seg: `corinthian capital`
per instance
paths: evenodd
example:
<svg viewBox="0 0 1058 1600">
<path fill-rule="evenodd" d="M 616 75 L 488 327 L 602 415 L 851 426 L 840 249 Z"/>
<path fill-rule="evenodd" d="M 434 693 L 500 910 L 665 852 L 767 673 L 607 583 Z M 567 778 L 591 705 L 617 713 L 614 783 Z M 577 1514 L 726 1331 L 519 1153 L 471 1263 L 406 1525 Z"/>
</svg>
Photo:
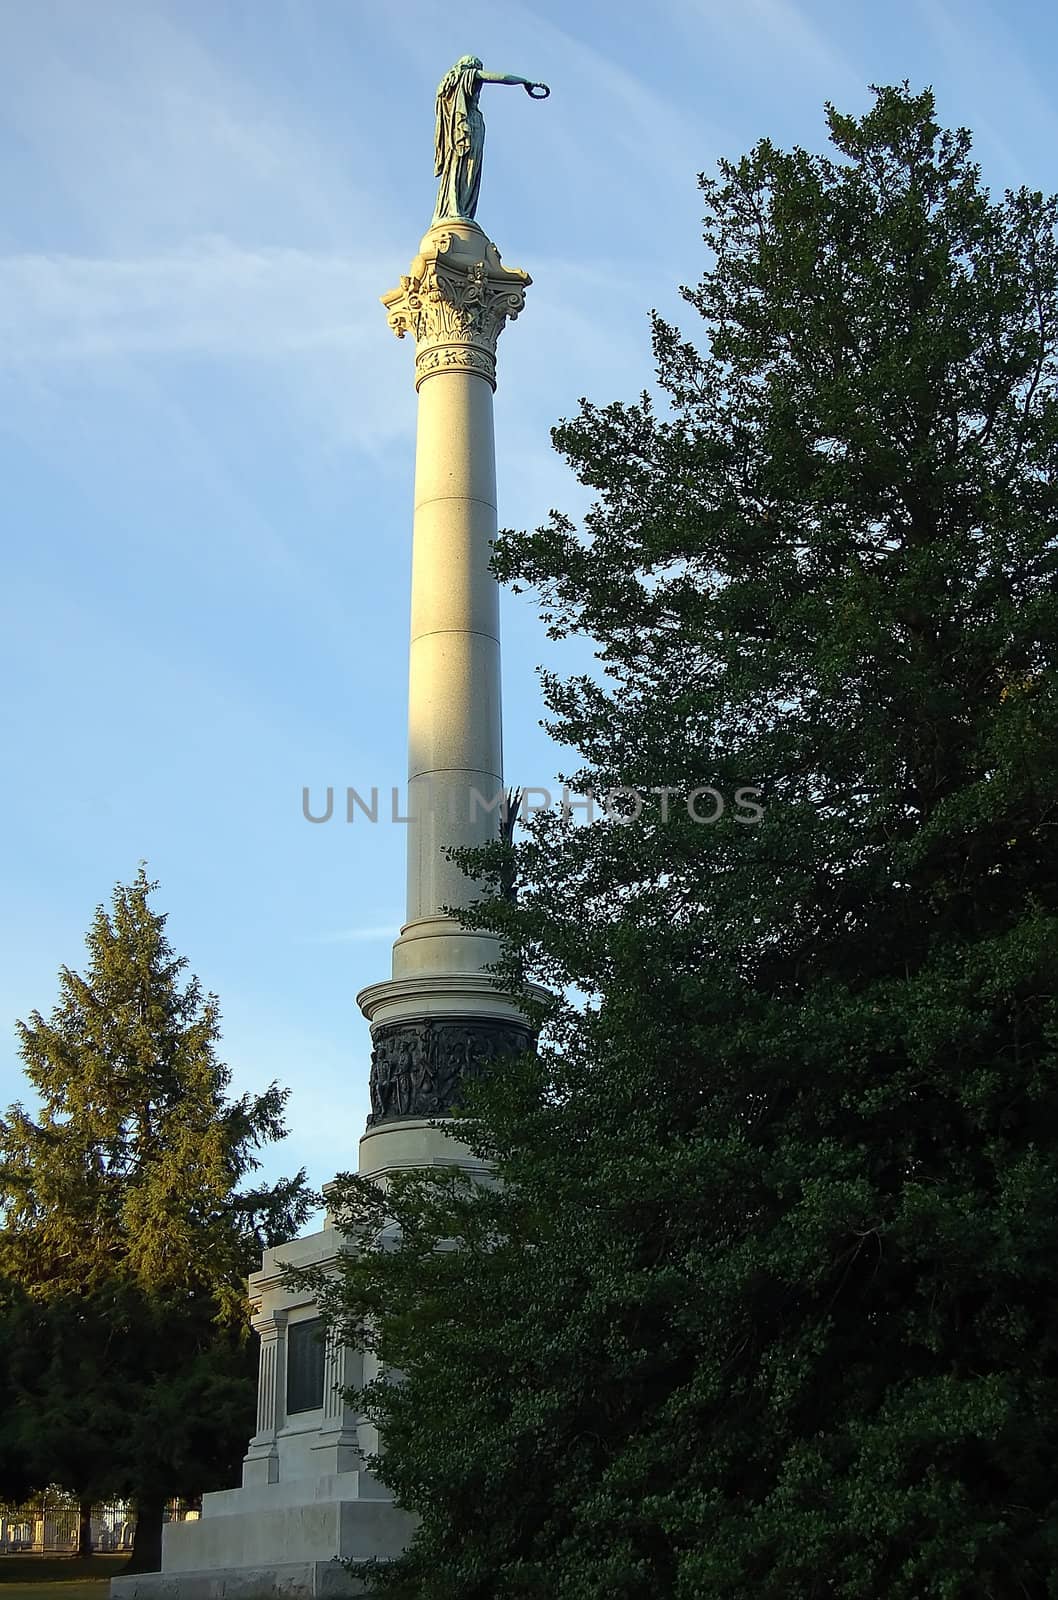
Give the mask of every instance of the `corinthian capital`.
<svg viewBox="0 0 1058 1600">
<path fill-rule="evenodd" d="M 449 223 L 431 229 L 424 239 L 419 253 L 397 288 L 382 296 L 390 327 L 400 339 L 410 332 L 416 341 L 416 388 L 429 376 L 451 370 L 468 370 L 480 374 L 495 388 L 497 338 L 508 320 L 515 320 L 525 305 L 525 290 L 532 280 L 523 270 L 504 268 L 496 248 L 474 224 Z"/>
</svg>

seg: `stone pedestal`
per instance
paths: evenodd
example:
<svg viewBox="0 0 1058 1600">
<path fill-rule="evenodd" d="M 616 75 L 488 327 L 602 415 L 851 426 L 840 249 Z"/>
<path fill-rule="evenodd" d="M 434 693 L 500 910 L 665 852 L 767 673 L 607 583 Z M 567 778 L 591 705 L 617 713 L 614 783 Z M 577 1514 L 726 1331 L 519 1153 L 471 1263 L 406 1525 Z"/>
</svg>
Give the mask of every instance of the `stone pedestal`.
<svg viewBox="0 0 1058 1600">
<path fill-rule="evenodd" d="M 162 1572 L 112 1579 L 113 1600 L 262 1600 L 267 1596 L 344 1596 L 359 1592 L 341 1563 L 344 1559 L 396 1556 L 413 1532 L 414 1520 L 394 1505 L 388 1492 L 363 1466 L 363 1457 L 376 1449 L 374 1431 L 341 1394 L 360 1383 L 363 1354 L 326 1339 L 320 1352 L 318 1385 L 312 1394 L 291 1395 L 287 1351 L 298 1326 L 317 1325 L 317 1309 L 309 1291 L 288 1289 L 281 1278 L 284 1266 L 333 1268 L 348 1243 L 328 1215 L 324 1228 L 311 1236 L 265 1252 L 261 1269 L 248 1282 L 260 1346 L 257 1426 L 244 1458 L 242 1487 L 204 1495 L 200 1520 L 167 1524 L 163 1529 Z"/>
<path fill-rule="evenodd" d="M 496 989 L 485 968 L 499 956 L 495 938 L 465 931 L 449 911 L 467 905 L 476 888 L 443 853 L 450 846 L 476 846 L 498 835 L 503 798 L 498 592 L 488 564 L 497 525 L 492 403 L 497 335 L 522 310 L 529 275 L 505 268 L 494 245 L 475 223 L 455 221 L 431 227 L 400 286 L 382 298 L 395 333 L 414 335 L 419 413 L 416 461 L 410 659 L 407 918 L 393 949 L 391 976 L 357 996 L 372 1031 L 371 1114 L 359 1150 L 359 1171 L 380 1181 L 397 1168 L 447 1164 L 484 1174 L 480 1161 L 432 1122 L 458 1103 L 460 1083 L 495 1057 L 532 1046 L 531 1030 L 514 1003 Z M 341 1396 L 370 1378 L 367 1355 L 328 1342 L 307 1365 L 316 1388 L 306 1390 L 306 1338 L 318 1314 L 310 1293 L 284 1287 L 283 1266 L 335 1268 L 348 1242 L 328 1220 L 319 1233 L 265 1253 L 261 1271 L 249 1280 L 261 1350 L 256 1428 L 244 1461 L 242 1487 L 204 1496 L 201 1519 L 164 1528 L 161 1573 L 112 1580 L 113 1600 L 240 1600 L 356 1593 L 341 1559 L 396 1556 L 409 1539 L 414 1524 L 362 1464 L 378 1447 L 374 1430 Z M 301 1367 L 291 1359 L 298 1341 Z"/>
</svg>

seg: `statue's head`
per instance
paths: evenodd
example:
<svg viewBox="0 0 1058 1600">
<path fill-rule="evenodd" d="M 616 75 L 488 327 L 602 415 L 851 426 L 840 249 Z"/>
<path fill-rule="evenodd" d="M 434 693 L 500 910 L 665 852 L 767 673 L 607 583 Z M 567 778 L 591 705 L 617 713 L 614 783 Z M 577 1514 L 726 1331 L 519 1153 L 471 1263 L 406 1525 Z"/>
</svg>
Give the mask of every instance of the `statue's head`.
<svg viewBox="0 0 1058 1600">
<path fill-rule="evenodd" d="M 457 61 L 456 65 L 457 69 L 481 69 L 483 65 L 482 60 L 473 55 L 464 55 Z"/>
</svg>

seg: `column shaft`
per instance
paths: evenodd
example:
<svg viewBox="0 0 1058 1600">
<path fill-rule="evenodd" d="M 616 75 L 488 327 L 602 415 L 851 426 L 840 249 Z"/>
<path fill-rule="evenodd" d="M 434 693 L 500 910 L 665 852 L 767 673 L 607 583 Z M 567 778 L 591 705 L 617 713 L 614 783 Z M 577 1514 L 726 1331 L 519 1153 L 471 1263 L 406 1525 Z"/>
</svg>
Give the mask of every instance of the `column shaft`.
<svg viewBox="0 0 1058 1600">
<path fill-rule="evenodd" d="M 443 853 L 446 846 L 475 846 L 496 835 L 502 789 L 502 754 L 498 590 L 488 564 L 497 526 L 492 384 L 473 371 L 442 370 L 422 381 L 419 394 L 413 545 L 409 703 L 409 768 L 407 922 L 441 916 L 443 906 L 463 906 L 475 895 L 474 886 Z"/>
<path fill-rule="evenodd" d="M 257 1436 L 275 1434 L 276 1391 L 277 1340 L 274 1330 L 270 1336 L 262 1335 L 260 1350 L 257 1420 Z"/>
</svg>

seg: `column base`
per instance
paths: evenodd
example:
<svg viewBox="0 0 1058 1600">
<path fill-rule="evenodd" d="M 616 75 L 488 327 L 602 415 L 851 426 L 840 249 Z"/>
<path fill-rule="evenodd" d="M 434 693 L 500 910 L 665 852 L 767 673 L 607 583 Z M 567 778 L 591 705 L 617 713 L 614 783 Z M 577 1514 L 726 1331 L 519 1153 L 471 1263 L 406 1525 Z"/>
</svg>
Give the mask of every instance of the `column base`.
<svg viewBox="0 0 1058 1600">
<path fill-rule="evenodd" d="M 313 1474 L 320 1477 L 329 1475 L 344 1474 L 358 1470 L 363 1457 L 356 1432 L 344 1429 L 330 1434 L 321 1434 L 318 1442 L 310 1450 Z"/>
<path fill-rule="evenodd" d="M 250 1446 L 243 1461 L 242 1482 L 244 1487 L 272 1484 L 279 1482 L 280 1472 L 279 1456 L 276 1446 L 272 1444 L 260 1447 Z"/>
<path fill-rule="evenodd" d="M 501 958 L 501 943 L 497 935 L 465 929 L 451 918 L 439 916 L 414 918 L 403 925 L 392 950 L 392 979 L 413 981 L 421 977 L 438 977 L 444 975 L 463 977 L 476 975 L 487 982 L 486 969 Z"/>
</svg>

